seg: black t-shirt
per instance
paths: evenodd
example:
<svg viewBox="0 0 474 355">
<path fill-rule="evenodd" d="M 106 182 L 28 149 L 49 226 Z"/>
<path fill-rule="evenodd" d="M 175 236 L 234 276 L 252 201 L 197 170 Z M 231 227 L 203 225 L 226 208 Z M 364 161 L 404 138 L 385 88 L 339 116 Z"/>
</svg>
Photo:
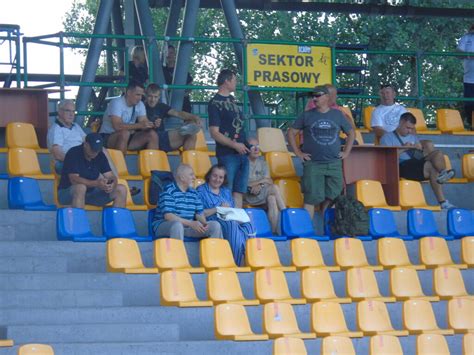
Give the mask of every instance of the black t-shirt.
<svg viewBox="0 0 474 355">
<path fill-rule="evenodd" d="M 147 82 L 148 78 L 148 69 L 146 64 L 136 67 L 133 61 L 129 61 L 128 65 L 129 73 L 129 82 L 134 82 L 139 83 L 143 85 Z M 121 69 L 122 73 L 124 70 L 122 67 Z"/>
<path fill-rule="evenodd" d="M 90 180 L 98 180 L 99 174 L 103 174 L 112 171 L 105 155 L 102 151 L 93 159 L 89 161 L 85 159 L 84 148 L 84 144 L 71 148 L 67 153 L 64 160 L 64 164 L 58 189 L 64 189 L 68 188 L 72 185 L 69 178 L 68 174 L 78 174 L 82 178 Z M 93 188 L 88 188 L 89 190 Z"/>
<path fill-rule="evenodd" d="M 219 127 L 219 132 L 229 138 L 237 142 L 246 144 L 246 136 L 244 128 L 244 121 L 242 113 L 240 109 L 235 102 L 235 98 L 231 95 L 227 96 L 223 96 L 217 93 L 211 100 L 208 105 L 209 126 L 215 126 Z M 229 147 L 216 142 L 216 156 L 223 156 L 233 154 L 239 154 L 237 151 Z"/>
<path fill-rule="evenodd" d="M 165 82 L 167 85 L 171 85 L 173 81 L 174 67 L 163 66 L 163 71 Z M 190 74 L 188 73 L 187 75 L 186 84 L 190 84 L 193 80 Z"/>
<path fill-rule="evenodd" d="M 153 122 L 157 121 L 155 120 L 161 117 L 162 121 L 160 125 L 157 129 L 159 131 L 163 131 L 165 130 L 165 126 L 163 120 L 164 119 L 171 116 L 167 113 L 172 109 L 169 105 L 159 102 L 155 107 L 151 107 L 146 104 L 145 105 L 146 109 L 147 117 L 149 121 Z"/>
</svg>

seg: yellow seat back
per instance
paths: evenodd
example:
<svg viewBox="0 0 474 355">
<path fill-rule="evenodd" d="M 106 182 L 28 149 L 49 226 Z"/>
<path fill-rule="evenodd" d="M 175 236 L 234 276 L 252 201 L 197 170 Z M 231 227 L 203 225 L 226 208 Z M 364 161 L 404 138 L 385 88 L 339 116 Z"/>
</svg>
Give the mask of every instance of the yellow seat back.
<svg viewBox="0 0 474 355">
<path fill-rule="evenodd" d="M 291 155 L 287 152 L 277 152 L 273 151 L 265 154 L 265 158 L 269 168 L 270 175 L 272 179 L 297 178 L 296 170 L 295 169 Z"/>
<path fill-rule="evenodd" d="M 437 324 L 435 316 L 430 302 L 425 300 L 420 300 L 408 300 L 404 301 L 403 306 L 403 320 L 404 328 L 412 332 L 421 331 L 438 330 L 439 328 Z"/>
<path fill-rule="evenodd" d="M 36 150 L 40 148 L 37 137 L 34 127 L 31 123 L 17 122 L 9 122 L 6 127 L 5 140 L 6 138 L 6 144 L 8 148 L 27 148 Z"/>
<path fill-rule="evenodd" d="M 207 238 L 200 241 L 200 260 L 201 266 L 205 267 L 207 270 L 229 268 L 236 268 L 237 266 L 235 263 L 229 243 L 226 239 L 211 238 Z"/>
<path fill-rule="evenodd" d="M 208 154 L 202 151 L 194 150 L 188 150 L 182 152 L 181 158 L 183 164 L 189 164 L 192 168 L 194 172 L 196 177 L 203 179 L 204 177 L 211 167 L 211 161 Z"/>
<path fill-rule="evenodd" d="M 436 295 L 440 296 L 441 299 L 449 299 L 454 297 L 458 297 L 469 296 L 466 290 L 464 281 L 461 272 L 458 268 L 442 266 L 435 269 L 433 274 L 434 284 L 434 291 Z"/>
<path fill-rule="evenodd" d="M 346 285 L 347 295 L 353 299 L 361 300 L 371 298 L 379 298 L 383 296 L 380 293 L 376 278 L 373 270 L 365 268 L 352 268 L 347 271 L 346 276 Z"/>
<path fill-rule="evenodd" d="M 135 240 L 123 238 L 115 238 L 107 241 L 107 249 L 106 253 L 107 263 L 107 271 L 112 272 L 121 272 L 125 269 L 130 268 L 130 269 L 137 268 L 144 268 L 139 248 L 137 243 Z"/>
<path fill-rule="evenodd" d="M 408 266 L 412 264 L 409 258 L 405 243 L 402 239 L 398 238 L 392 238 L 389 237 L 385 238 L 380 238 L 377 242 L 378 251 L 377 255 L 379 264 L 385 267 L 390 268 L 398 266 Z"/>
<path fill-rule="evenodd" d="M 450 254 L 450 252 L 445 239 L 440 237 L 425 237 L 420 239 L 420 250 L 419 248 L 420 258 L 421 262 L 428 267 L 431 268 L 438 266 L 447 265 L 452 265 L 454 264 Z"/>
<path fill-rule="evenodd" d="M 260 238 L 251 238 L 246 240 L 246 261 L 249 266 L 253 269 L 280 267 L 282 266 L 280 260 L 274 241 L 270 239 Z"/>
<path fill-rule="evenodd" d="M 245 300 L 241 288 L 237 275 L 235 271 L 226 270 L 222 269 L 213 270 L 208 273 L 207 287 L 208 297 L 212 301 L 221 303 L 225 302 L 240 301 Z"/>
<path fill-rule="evenodd" d="M 400 206 L 404 209 L 419 208 L 423 208 L 433 210 L 440 210 L 440 206 L 431 206 L 427 204 L 420 182 L 416 181 L 408 180 L 399 181 L 399 194 Z"/>
<path fill-rule="evenodd" d="M 317 302 L 313 304 L 311 310 L 311 330 L 318 335 L 326 335 L 332 333 L 338 333 L 349 332 L 341 305 L 335 302 Z"/>
<path fill-rule="evenodd" d="M 273 347 L 273 355 L 292 355 L 296 354 L 301 355 L 306 355 L 307 351 L 303 340 L 298 338 L 284 337 L 279 338 L 275 339 Z"/>
<path fill-rule="evenodd" d="M 421 297 L 425 297 L 424 293 L 421 286 L 417 271 L 413 268 L 395 267 L 390 272 L 390 286 L 391 294 L 399 299 L 407 299 Z"/>
<path fill-rule="evenodd" d="M 237 336 L 241 336 L 253 334 L 245 307 L 241 305 L 224 303 L 216 306 L 214 315 L 215 333 L 217 339 L 228 339 L 228 337 Z"/>
<path fill-rule="evenodd" d="M 117 174 L 121 177 L 130 175 L 127 167 L 125 159 L 123 154 L 121 150 L 112 149 L 108 148 L 107 151 L 117 171 Z"/>
<path fill-rule="evenodd" d="M 417 337 L 416 348 L 416 355 L 432 355 L 434 354 L 439 355 L 451 355 L 448 345 L 444 336 L 439 334 L 422 334 Z"/>
<path fill-rule="evenodd" d="M 151 177 L 151 170 L 171 171 L 168 159 L 166 153 L 163 151 L 146 149 L 139 152 L 139 170 L 140 174 L 145 178 Z"/>
<path fill-rule="evenodd" d="M 160 278 L 160 301 L 161 305 L 175 305 L 180 302 L 199 302 L 190 273 L 178 270 L 169 270 L 161 273 Z"/>
<path fill-rule="evenodd" d="M 364 127 L 370 131 L 372 131 L 371 123 L 371 119 L 372 113 L 375 108 L 374 106 L 365 106 L 363 112 L 363 117 Z"/>
<path fill-rule="evenodd" d="M 255 272 L 255 292 L 257 299 L 259 299 L 261 303 L 276 302 L 288 300 L 292 298 L 290 294 L 287 282 L 283 271 L 279 270 L 269 269 L 261 269 Z"/>
<path fill-rule="evenodd" d="M 154 261 L 156 266 L 159 270 L 182 269 L 191 268 L 183 241 L 175 239 L 169 238 L 163 238 L 155 240 L 154 245 Z"/>
<path fill-rule="evenodd" d="M 319 267 L 326 267 L 318 241 L 312 239 L 304 238 L 296 238 L 292 240 L 290 245 L 292 257 L 292 265 L 298 268 Z"/>
<path fill-rule="evenodd" d="M 281 129 L 277 128 L 266 127 L 262 127 L 257 129 L 257 133 L 258 137 L 260 151 L 263 153 L 272 152 L 288 152 L 288 150 L 283 132 Z"/>
<path fill-rule="evenodd" d="M 437 120 L 438 128 L 444 133 L 461 132 L 465 130 L 463 122 L 460 114 L 458 110 L 448 109 L 438 109 L 436 113 L 437 115 Z"/>
<path fill-rule="evenodd" d="M 377 332 L 392 331 L 394 330 L 392 325 L 388 311 L 386 306 L 384 302 L 373 300 L 366 300 L 358 303 L 357 306 L 357 320 L 358 328 L 365 333 L 369 333 L 376 334 Z"/>
<path fill-rule="evenodd" d="M 418 108 L 407 108 L 407 111 L 411 113 L 415 116 L 416 120 L 416 125 L 415 127 L 417 131 L 427 131 L 428 129 L 424 115 L 422 110 Z"/>
<path fill-rule="evenodd" d="M 470 181 L 474 181 L 474 154 L 465 154 L 462 159 L 462 169 L 463 177 L 467 178 Z"/>
<path fill-rule="evenodd" d="M 461 245 L 461 254 L 462 262 L 469 265 L 471 268 L 474 264 L 474 236 L 467 236 L 462 238 Z"/>
<path fill-rule="evenodd" d="M 331 336 L 323 338 L 321 348 L 321 355 L 332 355 L 337 354 L 352 355 L 356 355 L 354 347 L 350 338 L 348 337 L 334 336 Z"/>
<path fill-rule="evenodd" d="M 264 333 L 268 334 L 270 338 L 276 338 L 283 335 L 295 335 L 301 332 L 298 326 L 295 314 L 291 304 L 287 303 L 281 303 L 273 302 L 265 304 L 263 318 L 263 329 Z"/>
<path fill-rule="evenodd" d="M 343 269 L 347 269 L 353 267 L 358 267 L 369 266 L 368 262 L 364 248 L 361 241 L 359 239 L 351 238 L 339 238 L 334 242 L 335 258 L 336 265 L 340 266 Z"/>
<path fill-rule="evenodd" d="M 289 179 L 280 179 L 275 182 L 279 188 L 283 199 L 287 208 L 301 208 L 304 204 L 304 200 L 303 195 L 301 191 L 301 187 L 300 182 L 295 180 Z"/>
<path fill-rule="evenodd" d="M 310 268 L 304 269 L 301 273 L 301 284 L 302 296 L 308 300 L 317 300 L 332 299 L 337 298 L 329 271 L 323 269 Z"/>
<path fill-rule="evenodd" d="M 399 340 L 397 336 L 389 335 L 377 335 L 371 337 L 370 342 L 370 355 L 402 355 L 404 354 Z"/>
<path fill-rule="evenodd" d="M 468 331 L 474 333 L 474 299 L 470 298 L 456 298 L 448 301 L 448 327 L 456 332 L 460 332 L 462 333 Z"/>
<path fill-rule="evenodd" d="M 52 347 L 50 345 L 42 344 L 26 344 L 21 346 L 18 350 L 18 355 L 54 355 L 54 351 Z"/>
<path fill-rule="evenodd" d="M 381 183 L 379 181 L 371 180 L 360 180 L 356 182 L 356 197 L 359 201 L 363 203 L 365 207 L 373 208 L 378 207 L 382 208 L 388 206 Z"/>
</svg>

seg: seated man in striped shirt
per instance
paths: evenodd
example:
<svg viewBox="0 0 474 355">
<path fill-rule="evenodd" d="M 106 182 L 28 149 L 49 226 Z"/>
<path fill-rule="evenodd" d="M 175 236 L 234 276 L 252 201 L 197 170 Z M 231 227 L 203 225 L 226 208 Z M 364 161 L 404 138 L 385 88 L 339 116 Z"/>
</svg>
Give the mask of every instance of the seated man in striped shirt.
<svg viewBox="0 0 474 355">
<path fill-rule="evenodd" d="M 200 238 L 205 237 L 218 238 L 222 238 L 222 233 L 220 225 L 217 221 L 207 221 L 203 213 L 203 205 L 196 191 L 193 187 L 195 179 L 195 175 L 191 167 L 186 164 L 180 164 L 175 171 L 175 181 L 165 187 L 163 192 L 159 196 L 158 206 L 155 212 L 154 219 L 152 223 L 154 234 L 158 237 L 169 237 L 182 240 L 186 237 L 195 237 Z"/>
</svg>

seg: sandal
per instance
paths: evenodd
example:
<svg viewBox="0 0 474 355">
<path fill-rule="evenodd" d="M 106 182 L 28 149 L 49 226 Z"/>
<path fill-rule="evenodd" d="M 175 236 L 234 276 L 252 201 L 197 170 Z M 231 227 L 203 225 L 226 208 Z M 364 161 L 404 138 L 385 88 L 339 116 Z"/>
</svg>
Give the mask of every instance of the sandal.
<svg viewBox="0 0 474 355">
<path fill-rule="evenodd" d="M 140 193 L 141 191 L 141 189 L 136 187 L 132 187 L 131 186 L 130 191 L 131 196 L 134 196 Z"/>
</svg>

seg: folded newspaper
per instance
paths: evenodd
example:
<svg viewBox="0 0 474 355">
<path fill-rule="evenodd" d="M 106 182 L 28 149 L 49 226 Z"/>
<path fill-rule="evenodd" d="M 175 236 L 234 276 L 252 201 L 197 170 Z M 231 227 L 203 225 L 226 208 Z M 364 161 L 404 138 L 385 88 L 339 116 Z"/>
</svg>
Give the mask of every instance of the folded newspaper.
<svg viewBox="0 0 474 355">
<path fill-rule="evenodd" d="M 246 223 L 250 222 L 250 219 L 248 215 L 244 209 L 237 208 L 223 207 L 218 206 L 217 208 L 216 206 L 217 214 L 218 218 L 225 221 L 236 221 L 240 223 Z"/>
</svg>

